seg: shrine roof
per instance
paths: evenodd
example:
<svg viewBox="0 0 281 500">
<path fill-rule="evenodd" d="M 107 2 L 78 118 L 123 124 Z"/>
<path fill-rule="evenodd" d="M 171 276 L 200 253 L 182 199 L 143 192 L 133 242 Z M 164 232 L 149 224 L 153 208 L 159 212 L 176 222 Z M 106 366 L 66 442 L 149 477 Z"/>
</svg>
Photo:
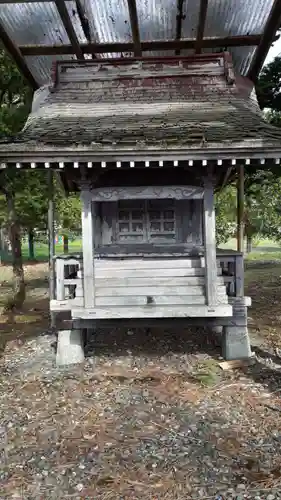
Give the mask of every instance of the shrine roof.
<svg viewBox="0 0 281 500">
<path fill-rule="evenodd" d="M 13 143 L 0 143 L 0 157 L 7 151 L 41 151 L 50 147 L 54 150 L 69 148 L 101 152 L 106 150 L 117 151 L 126 148 L 132 151 L 154 149 L 178 149 L 207 150 L 215 147 L 237 149 L 247 147 L 281 148 L 281 131 L 265 121 L 258 105 L 253 87 L 247 78 L 235 75 L 229 53 L 211 55 L 204 55 L 182 58 L 135 60 L 64 62 L 57 64 L 53 85 L 43 87 L 34 94 L 32 111 L 23 130 Z"/>
</svg>

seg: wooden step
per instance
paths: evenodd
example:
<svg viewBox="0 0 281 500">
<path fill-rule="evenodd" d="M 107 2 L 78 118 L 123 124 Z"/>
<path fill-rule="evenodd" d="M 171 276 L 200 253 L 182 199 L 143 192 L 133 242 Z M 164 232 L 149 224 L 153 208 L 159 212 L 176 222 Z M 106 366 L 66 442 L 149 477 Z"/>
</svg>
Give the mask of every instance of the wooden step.
<svg viewBox="0 0 281 500">
<path fill-rule="evenodd" d="M 107 277 L 107 278 L 96 276 L 95 279 L 95 285 L 97 288 L 104 287 L 112 288 L 121 287 L 140 287 L 177 286 L 205 286 L 205 277 L 189 276 L 190 277 L 182 276 L 176 277 L 172 276 L 168 276 L 157 277 L 156 278 L 154 274 L 150 277 L 144 276 L 136 277 L 131 275 L 130 277 L 126 277 L 122 276 L 118 277 Z M 217 277 L 217 285 L 220 286 L 224 285 L 224 281 L 222 277 Z"/>
<path fill-rule="evenodd" d="M 95 286 L 95 293 L 96 297 L 107 296 L 148 296 L 155 297 L 153 296 L 173 295 L 188 295 L 205 296 L 205 286 L 162 286 L 150 286 L 121 286 L 113 287 L 109 286 L 103 287 Z M 222 295 L 225 296 L 226 294 L 225 286 L 219 284 L 218 289 L 218 295 Z"/>
<path fill-rule="evenodd" d="M 146 306 L 147 304 L 147 296 L 136 295 L 138 296 L 116 296 L 110 297 L 106 296 L 100 297 L 96 297 L 96 307 L 105 306 Z M 152 299 L 154 300 L 153 304 L 162 306 L 165 305 L 169 306 L 176 305 L 202 305 L 206 304 L 206 299 L 204 296 L 182 295 L 168 295 L 164 296 L 157 296 Z"/>
<path fill-rule="evenodd" d="M 210 307 L 206 305 L 178 306 L 159 306 L 129 307 L 125 306 L 97 307 L 89 309 L 82 308 L 72 309 L 71 313 L 73 318 L 94 319 L 121 319 L 144 318 L 189 318 L 220 317 L 232 317 L 232 307 L 228 304 L 221 304 L 219 305 Z"/>
<path fill-rule="evenodd" d="M 105 269 L 160 269 L 183 268 L 190 268 L 201 267 L 201 259 L 182 259 L 178 258 L 164 259 L 135 259 L 116 259 L 112 260 L 108 259 L 95 259 L 94 263 L 96 269 L 102 268 Z"/>
</svg>

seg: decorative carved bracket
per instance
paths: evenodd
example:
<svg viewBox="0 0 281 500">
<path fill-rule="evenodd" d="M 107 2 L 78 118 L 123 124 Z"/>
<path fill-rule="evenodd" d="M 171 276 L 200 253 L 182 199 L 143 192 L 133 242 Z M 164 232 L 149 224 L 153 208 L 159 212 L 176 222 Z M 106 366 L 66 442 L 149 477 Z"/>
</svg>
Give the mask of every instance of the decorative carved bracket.
<svg viewBox="0 0 281 500">
<path fill-rule="evenodd" d="M 91 197 L 92 201 L 113 201 L 133 199 L 178 199 L 176 200 L 185 199 L 202 199 L 204 194 L 204 189 L 200 187 L 188 186 L 146 186 L 134 187 L 130 186 L 128 187 L 102 187 L 91 190 Z"/>
</svg>

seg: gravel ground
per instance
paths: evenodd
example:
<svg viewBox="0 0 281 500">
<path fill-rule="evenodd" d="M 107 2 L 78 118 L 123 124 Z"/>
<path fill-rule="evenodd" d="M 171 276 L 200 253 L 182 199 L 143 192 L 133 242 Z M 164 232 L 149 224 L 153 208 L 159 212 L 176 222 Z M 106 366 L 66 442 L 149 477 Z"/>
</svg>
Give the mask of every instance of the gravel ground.
<svg viewBox="0 0 281 500">
<path fill-rule="evenodd" d="M 54 339 L 49 333 L 25 341 L 20 339 L 8 342 L 0 362 L 0 456 L 2 464 L 0 468 L 0 499 L 89 499 L 112 500 L 139 499 L 143 500 L 178 499 L 281 499 L 281 400 L 281 360 L 260 346 L 256 350 L 256 363 L 235 370 L 223 371 L 220 367 L 219 351 L 204 331 L 118 331 L 99 332 L 87 347 L 87 359 L 83 365 L 59 370 L 54 365 L 55 352 L 52 346 Z"/>
</svg>

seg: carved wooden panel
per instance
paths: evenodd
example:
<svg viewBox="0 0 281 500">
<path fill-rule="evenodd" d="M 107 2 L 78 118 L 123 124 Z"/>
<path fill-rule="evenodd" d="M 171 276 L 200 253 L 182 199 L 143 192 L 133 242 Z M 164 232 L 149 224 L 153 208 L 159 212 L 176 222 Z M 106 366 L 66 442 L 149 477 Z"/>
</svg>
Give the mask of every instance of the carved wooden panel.
<svg viewBox="0 0 281 500">
<path fill-rule="evenodd" d="M 136 199 L 174 199 L 178 200 L 183 199 L 202 199 L 204 191 L 202 187 L 186 186 L 158 186 L 136 187 L 130 186 L 128 187 L 106 187 L 96 188 L 91 191 L 91 196 L 93 201 L 112 201 Z"/>
</svg>

